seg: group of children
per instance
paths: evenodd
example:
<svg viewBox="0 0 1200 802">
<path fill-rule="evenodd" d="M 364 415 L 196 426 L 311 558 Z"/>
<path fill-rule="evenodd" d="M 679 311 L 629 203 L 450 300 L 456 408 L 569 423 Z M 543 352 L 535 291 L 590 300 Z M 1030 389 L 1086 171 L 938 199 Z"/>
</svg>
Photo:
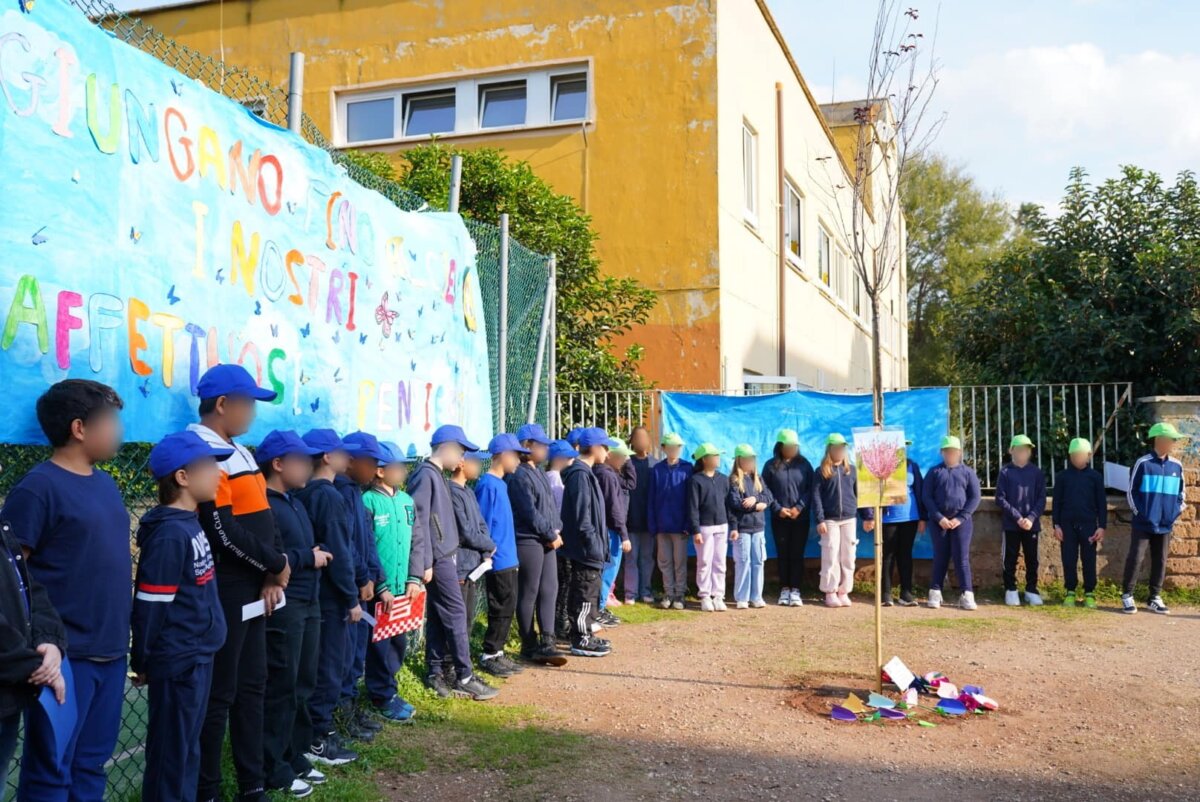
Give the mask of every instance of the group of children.
<svg viewBox="0 0 1200 802">
<path fill-rule="evenodd" d="M 416 455 L 366 433 L 272 431 L 253 452 L 234 441 L 254 423 L 256 403 L 274 400 L 240 365 L 217 365 L 198 380 L 199 421 L 155 444 L 148 459 L 160 503 L 140 520 L 133 595 L 128 513 L 114 480 L 96 466 L 114 457 L 122 441 L 121 400 L 109 386 L 86 380 L 59 381 L 37 401 L 37 416 L 54 454 L 19 480 L 0 511 L 0 533 L 8 565 L 0 570 L 0 789 L 11 764 L 22 714 L 26 723 L 18 800 L 100 800 L 119 731 L 126 679 L 149 688 L 143 800 L 211 800 L 219 798 L 223 741 L 228 730 L 241 800 L 263 800 L 272 788 L 303 798 L 327 778 L 318 768 L 356 760 L 350 743 L 370 741 L 386 722 L 410 722 L 415 708 L 398 695 L 397 675 L 405 656 L 405 636 L 373 638 L 374 618 L 424 594 L 426 682 L 438 695 L 487 700 L 498 695 L 475 671 L 506 678 L 531 665 L 562 666 L 568 655 L 603 658 L 613 647 L 598 633 L 621 623 L 612 610 L 624 603 L 655 603 L 652 570 L 662 572 L 661 607 L 683 609 L 688 590 L 687 545 L 694 542 L 700 609 L 725 611 L 727 552 L 734 557 L 733 596 L 737 609 L 762 608 L 768 515 L 778 552 L 780 605 L 800 607 L 805 548 L 814 524 L 821 544 L 820 588 L 829 607 L 850 606 L 859 525 L 873 531 L 873 510 L 858 508 L 856 474 L 844 436 L 830 433 L 817 469 L 801 453 L 797 432 L 783 429 L 761 473 L 752 446 L 737 445 L 728 477 L 719 470 L 722 451 L 705 442 L 682 460 L 683 438 L 667 433 L 657 461 L 646 428 L 634 429 L 628 445 L 599 428 L 580 428 L 555 441 L 536 423 L 496 436 L 481 450 L 454 424 L 434 430 L 428 456 L 409 472 Z M 970 564 L 972 517 L 980 501 L 979 479 L 963 461 L 958 437 L 941 441 L 941 463 L 925 473 L 908 460 L 909 501 L 883 510 L 884 603 L 890 607 L 893 568 L 900 577 L 899 605 L 913 606 L 912 548 L 917 534 L 928 528 L 935 554 L 927 606 L 938 608 L 949 564 L 954 563 L 963 609 L 975 609 Z M 1132 544 L 1125 568 L 1124 610 L 1134 613 L 1133 585 L 1145 543 L 1151 551 L 1150 610 L 1168 613 L 1160 595 L 1171 528 L 1183 505 L 1182 465 L 1170 453 L 1180 433 L 1163 422 L 1150 429 L 1153 448 L 1131 471 Z M 1069 604 L 1076 604 L 1076 562 L 1082 557 L 1084 604 L 1095 607 L 1096 551 L 1108 523 L 1103 481 L 1090 466 L 1091 445 L 1078 437 L 1054 485 L 1053 534 L 1061 542 Z M 1006 603 L 1017 605 L 1016 560 L 1025 553 L 1027 604 L 1037 604 L 1037 537 L 1046 499 L 1045 476 L 1031 461 L 1032 441 L 1015 436 L 996 491 L 1004 519 Z M 77 721 L 60 758 L 48 705 L 70 697 Z M 486 594 L 486 628 L 481 652 L 473 658 L 469 637 L 480 592 Z M 516 618 L 520 660 L 505 651 Z"/>
</svg>

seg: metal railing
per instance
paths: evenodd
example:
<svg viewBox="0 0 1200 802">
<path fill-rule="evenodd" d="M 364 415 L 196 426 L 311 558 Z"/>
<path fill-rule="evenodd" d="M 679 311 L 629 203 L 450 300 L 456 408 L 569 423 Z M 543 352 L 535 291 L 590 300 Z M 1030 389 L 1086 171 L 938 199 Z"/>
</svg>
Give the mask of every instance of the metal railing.
<svg viewBox="0 0 1200 802">
<path fill-rule="evenodd" d="M 1141 448 L 1145 425 L 1134 402 L 1132 382 L 1104 383 L 982 385 L 957 385 L 949 387 L 949 411 L 945 430 L 963 440 L 964 458 L 975 467 L 985 488 L 994 488 L 999 469 L 1007 457 L 1008 443 L 1015 434 L 1027 434 L 1036 445 L 1034 458 L 1052 484 L 1054 473 L 1067 464 L 1067 448 L 1072 437 L 1087 437 L 1093 444 L 1096 465 L 1108 461 L 1129 464 Z M 655 443 L 661 438 L 662 392 L 680 392 L 739 396 L 773 394 L 768 388 L 723 390 L 572 391 L 555 393 L 557 432 L 560 436 L 576 426 L 599 425 L 624 438 L 636 426 L 647 426 Z"/>
</svg>

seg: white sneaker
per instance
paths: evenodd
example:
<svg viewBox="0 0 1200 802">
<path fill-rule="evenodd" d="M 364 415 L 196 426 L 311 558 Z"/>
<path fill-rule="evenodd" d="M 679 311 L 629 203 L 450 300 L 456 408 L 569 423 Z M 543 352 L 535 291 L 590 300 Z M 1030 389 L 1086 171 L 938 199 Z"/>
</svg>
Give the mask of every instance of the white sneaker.
<svg viewBox="0 0 1200 802">
<path fill-rule="evenodd" d="M 789 588 L 781 588 L 778 603 L 781 606 L 792 606 L 792 590 Z"/>
<path fill-rule="evenodd" d="M 976 610 L 977 606 L 975 600 L 974 595 L 972 591 L 965 591 L 960 595 L 959 607 L 964 610 L 971 611 Z"/>
<path fill-rule="evenodd" d="M 852 601 L 847 593 L 838 593 L 838 599 L 842 606 L 847 607 L 852 606 Z"/>
<path fill-rule="evenodd" d="M 1043 606 L 1043 600 L 1039 593 L 1035 593 L 1025 592 L 1025 602 L 1030 606 Z"/>
<path fill-rule="evenodd" d="M 596 634 L 600 632 L 603 628 L 601 624 L 597 622 L 592 622 L 590 626 L 590 630 L 592 634 Z"/>
<path fill-rule="evenodd" d="M 745 601 L 737 601 L 736 604 L 736 609 L 740 610 L 749 609 L 749 603 Z"/>
<path fill-rule="evenodd" d="M 294 798 L 304 798 L 309 796 L 313 793 L 313 789 L 311 785 L 303 780 L 297 778 L 293 780 L 289 790 L 290 795 Z"/>
<path fill-rule="evenodd" d="M 685 609 L 685 605 L 683 599 L 676 599 L 672 605 L 673 609 L 677 611 L 681 611 Z"/>
<path fill-rule="evenodd" d="M 752 608 L 759 609 L 764 608 L 766 605 L 765 601 L 761 600 L 757 600 L 750 603 Z"/>
<path fill-rule="evenodd" d="M 943 599 L 941 590 L 930 589 L 928 593 L 927 603 L 927 607 L 931 609 L 939 609 L 942 603 Z"/>
<path fill-rule="evenodd" d="M 670 597 L 664 596 L 660 603 L 660 607 L 665 610 L 670 609 L 672 603 Z"/>
<path fill-rule="evenodd" d="M 712 603 L 715 611 L 726 611 L 727 607 L 725 602 L 723 598 L 719 597 L 712 598 Z"/>
<path fill-rule="evenodd" d="M 651 605 L 654 603 L 654 597 L 649 595 L 641 598 L 641 602 L 644 604 Z"/>
<path fill-rule="evenodd" d="M 794 607 L 799 607 L 803 606 L 803 602 L 800 593 L 798 589 L 792 589 L 790 592 L 790 604 Z"/>
<path fill-rule="evenodd" d="M 835 593 L 825 593 L 825 606 L 833 608 L 837 608 L 843 606 L 837 594 Z"/>
<path fill-rule="evenodd" d="M 1170 612 L 1168 607 L 1160 596 L 1155 596 L 1148 602 L 1148 609 L 1152 612 L 1165 615 Z"/>
<path fill-rule="evenodd" d="M 1138 611 L 1136 605 L 1133 595 L 1122 595 L 1122 604 L 1123 612 L 1127 614 L 1134 614 Z"/>
<path fill-rule="evenodd" d="M 714 612 L 715 608 L 713 600 L 709 597 L 705 597 L 701 599 L 700 606 L 701 611 L 710 612 Z"/>
<path fill-rule="evenodd" d="M 1008 606 L 1020 606 L 1020 594 L 1014 590 L 1012 591 L 1006 591 L 1005 596 L 1005 604 Z"/>
</svg>

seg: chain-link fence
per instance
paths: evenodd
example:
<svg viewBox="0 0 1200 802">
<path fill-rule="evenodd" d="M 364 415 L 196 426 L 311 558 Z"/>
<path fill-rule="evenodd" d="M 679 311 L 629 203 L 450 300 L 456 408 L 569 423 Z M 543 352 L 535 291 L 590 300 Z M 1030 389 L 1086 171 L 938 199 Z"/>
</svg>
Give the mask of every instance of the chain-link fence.
<svg viewBox="0 0 1200 802">
<path fill-rule="evenodd" d="M 526 420 L 535 370 L 539 334 L 549 278 L 549 259 L 510 240 L 508 294 L 507 398 L 501 400 L 498 370 L 500 347 L 500 232 L 496 226 L 473 219 L 466 222 L 478 249 L 477 264 L 487 330 L 492 379 L 493 423 L 499 423 L 502 400 L 510 430 Z M 282 127 L 287 125 L 287 94 L 285 88 L 272 85 L 254 75 L 185 46 L 99 0 L 70 0 L 83 14 L 118 39 L 140 49 L 183 74 L 236 101 L 268 121 Z M 109 799 L 138 799 L 140 794 L 145 734 L 148 717 L 146 692 L 127 685 L 125 709 L 116 751 L 108 767 Z M 154 503 L 154 487 L 146 467 L 149 445 L 135 443 L 124 446 L 116 459 L 103 467 L 117 479 L 131 516 L 131 527 Z M 430 208 L 424 199 L 395 182 L 383 178 L 349 160 L 333 146 L 308 115 L 302 115 L 301 133 L 305 140 L 328 151 L 334 162 L 342 166 L 352 180 L 387 197 L 401 209 L 415 212 Z M 27 470 L 50 455 L 47 448 L 0 444 L 0 501 Z M 544 354 L 536 418 L 545 423 L 550 409 L 548 381 L 552 361 L 548 342 Z M 422 662 L 420 632 L 410 636 L 410 660 Z M 14 795 L 18 774 L 14 771 L 0 797 L 7 801 Z M 475 619 L 486 611 L 486 595 L 477 594 Z"/>
</svg>

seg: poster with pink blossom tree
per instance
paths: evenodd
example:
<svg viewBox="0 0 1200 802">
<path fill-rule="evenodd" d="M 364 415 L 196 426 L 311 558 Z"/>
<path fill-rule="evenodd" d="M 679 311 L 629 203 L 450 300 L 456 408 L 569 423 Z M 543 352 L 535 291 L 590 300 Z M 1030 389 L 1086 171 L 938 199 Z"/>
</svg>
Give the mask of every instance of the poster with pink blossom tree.
<svg viewBox="0 0 1200 802">
<path fill-rule="evenodd" d="M 885 427 L 854 428 L 852 432 L 858 484 L 858 505 L 864 508 L 873 508 L 908 504 L 906 441 L 903 427 Z"/>
</svg>

